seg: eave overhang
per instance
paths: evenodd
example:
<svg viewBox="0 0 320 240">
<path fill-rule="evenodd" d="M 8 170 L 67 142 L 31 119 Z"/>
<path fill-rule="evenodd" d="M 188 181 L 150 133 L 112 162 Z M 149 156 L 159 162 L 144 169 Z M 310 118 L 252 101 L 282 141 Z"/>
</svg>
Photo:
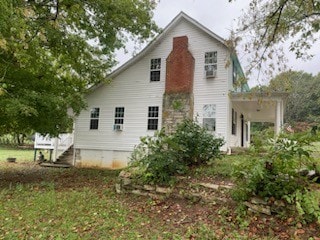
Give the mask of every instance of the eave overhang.
<svg viewBox="0 0 320 240">
<path fill-rule="evenodd" d="M 275 122 L 277 118 L 277 109 L 282 108 L 280 109 L 282 117 L 283 117 L 284 106 L 288 93 L 280 92 L 256 93 L 257 92 L 232 92 L 229 94 L 233 107 L 235 108 L 242 114 L 244 115 L 247 121 L 256 122 Z"/>
</svg>

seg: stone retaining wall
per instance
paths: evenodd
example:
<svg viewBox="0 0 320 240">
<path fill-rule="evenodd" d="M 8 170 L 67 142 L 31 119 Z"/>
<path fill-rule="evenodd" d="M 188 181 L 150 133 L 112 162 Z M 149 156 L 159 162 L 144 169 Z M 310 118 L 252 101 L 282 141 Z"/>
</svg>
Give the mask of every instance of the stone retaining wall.
<svg viewBox="0 0 320 240">
<path fill-rule="evenodd" d="M 129 193 L 138 195 L 147 196 L 154 198 L 160 198 L 171 197 L 183 199 L 188 199 L 194 202 L 207 202 L 214 203 L 219 201 L 227 202 L 226 193 L 227 191 L 232 188 L 233 184 L 217 184 L 201 182 L 197 183 L 192 182 L 186 177 L 179 177 L 178 183 L 173 187 L 166 187 L 155 185 L 148 185 L 138 184 L 133 180 L 131 172 L 123 171 L 119 175 L 118 180 L 116 184 L 116 192 L 120 194 L 121 193 Z"/>
<path fill-rule="evenodd" d="M 170 197 L 181 199 L 187 199 L 193 202 L 201 202 L 214 204 L 220 202 L 226 202 L 231 200 L 227 193 L 234 185 L 230 183 L 222 183 L 194 182 L 188 177 L 179 177 L 178 182 L 174 187 L 166 187 L 155 185 L 137 184 L 133 178 L 131 172 L 123 170 L 119 175 L 116 185 L 116 192 L 119 194 L 124 193 L 137 194 L 135 195 L 148 196 L 156 199 Z M 269 215 L 282 211 L 288 207 L 284 201 L 273 200 L 272 198 L 267 201 L 257 197 L 254 197 L 244 203 L 248 208 L 249 211 Z"/>
</svg>

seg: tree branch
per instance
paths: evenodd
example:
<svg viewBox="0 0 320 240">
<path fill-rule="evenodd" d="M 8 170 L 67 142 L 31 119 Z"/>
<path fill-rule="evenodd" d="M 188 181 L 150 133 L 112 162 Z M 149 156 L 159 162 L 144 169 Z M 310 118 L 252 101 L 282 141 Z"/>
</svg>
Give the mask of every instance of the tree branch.
<svg viewBox="0 0 320 240">
<path fill-rule="evenodd" d="M 55 5 L 56 10 L 55 14 L 53 18 L 50 20 L 56 21 L 58 17 L 59 13 L 59 0 L 56 0 L 56 7 Z"/>
</svg>

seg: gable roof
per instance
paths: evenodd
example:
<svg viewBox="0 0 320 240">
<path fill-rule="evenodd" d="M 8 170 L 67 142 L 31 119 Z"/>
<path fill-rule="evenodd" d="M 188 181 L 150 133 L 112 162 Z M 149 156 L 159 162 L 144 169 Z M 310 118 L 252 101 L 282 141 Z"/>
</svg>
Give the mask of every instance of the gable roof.
<svg viewBox="0 0 320 240">
<path fill-rule="evenodd" d="M 182 11 L 181 11 L 152 41 L 140 52 L 108 75 L 109 78 L 113 78 L 120 74 L 120 73 L 124 71 L 144 57 L 147 54 L 154 49 L 154 47 L 158 45 L 158 44 L 180 21 L 185 20 L 193 25 L 197 28 L 201 30 L 205 33 L 211 37 L 215 39 L 220 43 L 227 48 L 228 48 L 224 39 L 218 35 L 214 33 L 206 27 L 194 19 L 192 18 Z M 90 88 L 89 91 L 92 91 L 98 88 L 104 84 L 105 83 L 102 83 L 95 85 Z M 240 65 L 241 71 L 243 73 L 241 66 Z M 234 57 L 238 60 L 236 56 L 232 56 Z"/>
<path fill-rule="evenodd" d="M 219 42 L 226 47 L 225 40 L 221 37 L 214 33 L 194 19 L 189 16 L 183 12 L 181 11 L 162 31 L 159 35 L 154 38 L 142 51 L 122 65 L 114 71 L 108 76 L 112 78 L 116 76 L 129 67 L 138 61 L 153 49 L 166 35 L 169 32 L 183 19 L 187 21 L 195 26 L 207 34 L 211 37 L 215 39 Z"/>
</svg>

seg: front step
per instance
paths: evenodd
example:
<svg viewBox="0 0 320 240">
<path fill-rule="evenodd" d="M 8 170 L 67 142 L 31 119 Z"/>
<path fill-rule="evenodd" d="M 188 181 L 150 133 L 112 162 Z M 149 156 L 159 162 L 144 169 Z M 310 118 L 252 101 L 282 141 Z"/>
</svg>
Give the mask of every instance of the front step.
<svg viewBox="0 0 320 240">
<path fill-rule="evenodd" d="M 45 162 L 38 164 L 43 167 L 49 167 L 64 168 L 68 168 L 73 167 L 69 164 L 55 163 L 48 163 Z"/>
<path fill-rule="evenodd" d="M 59 164 L 72 165 L 73 158 L 73 154 L 74 150 L 72 145 L 68 150 L 63 153 L 57 160 L 57 163 L 55 164 Z"/>
</svg>

